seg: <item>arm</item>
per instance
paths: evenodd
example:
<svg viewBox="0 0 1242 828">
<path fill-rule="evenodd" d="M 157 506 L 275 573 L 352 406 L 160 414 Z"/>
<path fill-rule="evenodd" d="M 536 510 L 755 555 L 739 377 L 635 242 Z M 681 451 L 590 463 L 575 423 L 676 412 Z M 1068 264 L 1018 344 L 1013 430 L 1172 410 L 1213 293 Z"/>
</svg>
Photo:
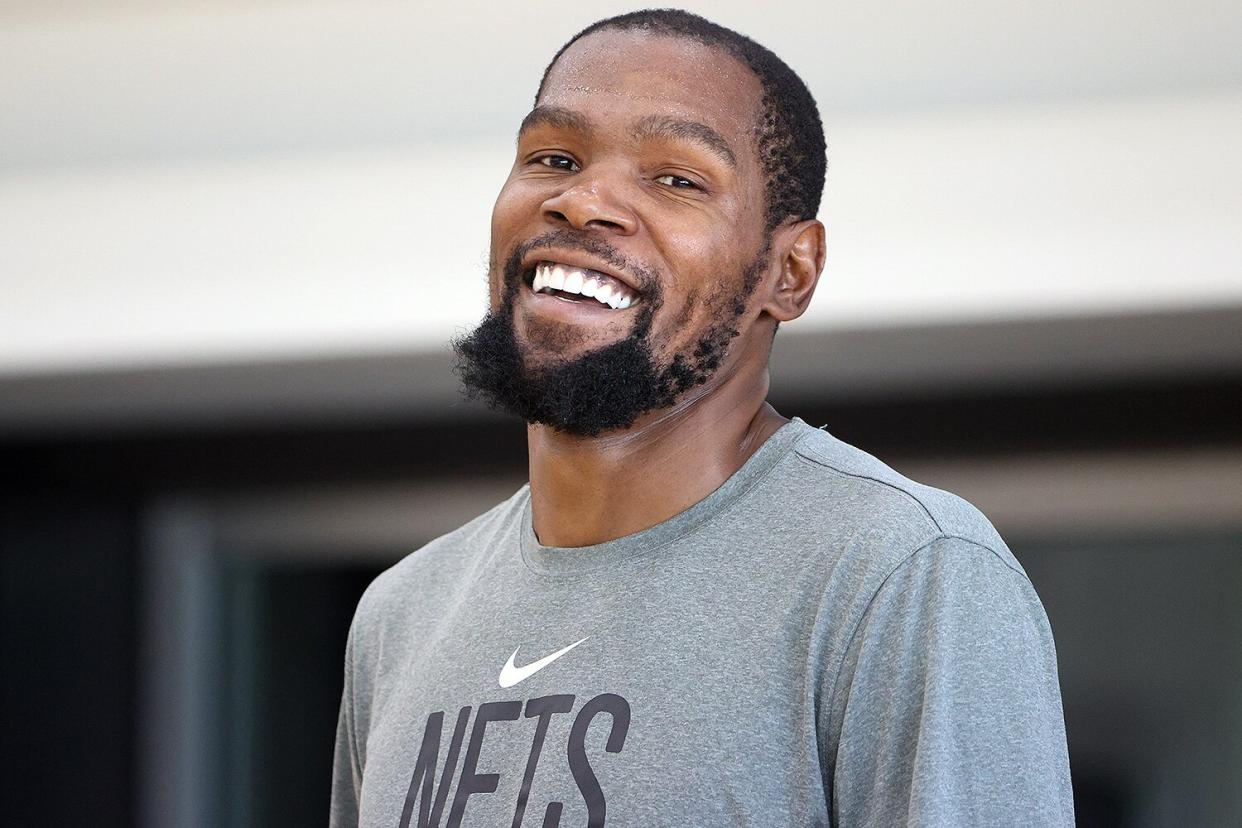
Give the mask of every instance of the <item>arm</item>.
<svg viewBox="0 0 1242 828">
<path fill-rule="evenodd" d="M 965 539 L 941 537 L 905 559 L 881 584 L 860 620 L 828 698 L 830 702 L 829 738 L 833 823 L 840 826 L 1073 826 L 1073 804 L 1054 645 L 1045 612 L 1026 575 L 986 547 Z"/>
<path fill-rule="evenodd" d="M 331 828 L 356 828 L 359 821 L 359 801 L 362 777 L 356 738 L 354 708 L 354 638 L 357 621 L 356 616 L 346 643 L 344 670 L 344 686 L 336 734 L 329 824 Z"/>
</svg>

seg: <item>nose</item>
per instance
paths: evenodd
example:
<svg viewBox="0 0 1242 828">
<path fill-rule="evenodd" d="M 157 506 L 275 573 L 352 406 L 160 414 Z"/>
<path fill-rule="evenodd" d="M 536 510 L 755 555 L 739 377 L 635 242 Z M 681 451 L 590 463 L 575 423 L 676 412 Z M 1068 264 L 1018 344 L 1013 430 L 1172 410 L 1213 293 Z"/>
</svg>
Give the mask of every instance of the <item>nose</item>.
<svg viewBox="0 0 1242 828">
<path fill-rule="evenodd" d="M 555 224 L 566 224 L 580 230 L 594 229 L 621 235 L 631 235 L 636 231 L 638 222 L 635 214 L 616 197 L 620 188 L 605 181 L 602 176 L 582 178 L 569 187 L 546 200 L 541 207 L 545 218 Z"/>
</svg>

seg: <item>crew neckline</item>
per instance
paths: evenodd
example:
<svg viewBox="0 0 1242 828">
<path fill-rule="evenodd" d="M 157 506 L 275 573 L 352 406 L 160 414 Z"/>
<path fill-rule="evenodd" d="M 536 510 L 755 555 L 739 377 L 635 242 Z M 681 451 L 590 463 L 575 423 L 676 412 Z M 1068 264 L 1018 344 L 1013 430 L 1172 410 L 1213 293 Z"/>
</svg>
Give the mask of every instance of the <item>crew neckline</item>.
<svg viewBox="0 0 1242 828">
<path fill-rule="evenodd" d="M 704 522 L 725 511 L 786 456 L 796 443 L 814 429 L 798 417 L 794 417 L 775 432 L 719 487 L 685 510 L 660 523 L 637 532 L 598 544 L 580 547 L 555 547 L 542 545 L 534 532 L 529 485 L 525 489 L 521 512 L 521 553 L 524 563 L 536 573 L 552 575 L 594 572 L 624 561 L 651 554 L 688 534 Z"/>
</svg>

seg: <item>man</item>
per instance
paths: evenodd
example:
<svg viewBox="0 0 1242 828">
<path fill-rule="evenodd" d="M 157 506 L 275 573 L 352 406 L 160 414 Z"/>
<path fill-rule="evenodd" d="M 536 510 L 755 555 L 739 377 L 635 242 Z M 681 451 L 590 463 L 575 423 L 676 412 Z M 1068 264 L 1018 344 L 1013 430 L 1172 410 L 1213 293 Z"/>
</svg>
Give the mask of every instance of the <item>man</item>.
<svg viewBox="0 0 1242 828">
<path fill-rule="evenodd" d="M 766 404 L 768 355 L 776 327 L 806 310 L 824 262 L 824 227 L 815 219 L 824 177 L 824 141 L 817 109 L 803 82 L 770 52 L 742 36 L 681 11 L 647 11 L 601 21 L 574 38 L 553 58 L 519 132 L 516 160 L 493 210 L 489 315 L 456 345 L 466 386 L 528 422 L 530 484 L 503 504 L 407 557 L 373 582 L 358 606 L 347 649 L 331 811 L 334 826 L 1069 825 L 1074 815 L 1052 636 L 1042 607 L 1023 571 L 987 519 L 959 497 L 912 482 L 869 455 Z"/>
</svg>

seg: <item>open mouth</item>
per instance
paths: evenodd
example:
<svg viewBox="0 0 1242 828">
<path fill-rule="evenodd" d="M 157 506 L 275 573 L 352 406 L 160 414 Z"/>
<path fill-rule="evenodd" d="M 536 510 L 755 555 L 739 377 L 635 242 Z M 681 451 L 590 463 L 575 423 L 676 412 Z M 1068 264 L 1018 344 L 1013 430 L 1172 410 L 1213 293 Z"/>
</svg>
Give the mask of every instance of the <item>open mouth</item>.
<svg viewBox="0 0 1242 828">
<path fill-rule="evenodd" d="M 527 281 L 534 293 L 547 295 L 569 301 L 593 304 L 615 310 L 624 310 L 640 302 L 641 298 L 637 292 L 617 279 L 601 272 L 548 261 L 542 261 L 537 263 Z"/>
</svg>

